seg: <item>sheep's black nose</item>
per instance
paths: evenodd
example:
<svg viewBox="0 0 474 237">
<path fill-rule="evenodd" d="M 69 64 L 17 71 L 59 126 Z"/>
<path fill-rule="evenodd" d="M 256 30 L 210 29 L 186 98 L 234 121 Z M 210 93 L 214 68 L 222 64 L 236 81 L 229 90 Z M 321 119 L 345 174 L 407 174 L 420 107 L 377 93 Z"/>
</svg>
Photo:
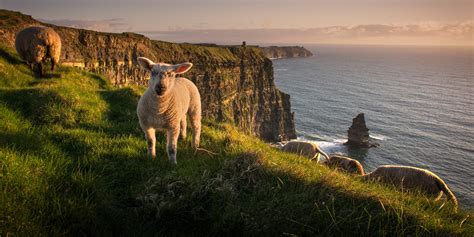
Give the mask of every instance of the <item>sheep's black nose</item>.
<svg viewBox="0 0 474 237">
<path fill-rule="evenodd" d="M 163 86 L 156 86 L 155 89 L 155 93 L 156 91 L 157 95 L 162 95 L 165 90 L 165 87 Z"/>
</svg>

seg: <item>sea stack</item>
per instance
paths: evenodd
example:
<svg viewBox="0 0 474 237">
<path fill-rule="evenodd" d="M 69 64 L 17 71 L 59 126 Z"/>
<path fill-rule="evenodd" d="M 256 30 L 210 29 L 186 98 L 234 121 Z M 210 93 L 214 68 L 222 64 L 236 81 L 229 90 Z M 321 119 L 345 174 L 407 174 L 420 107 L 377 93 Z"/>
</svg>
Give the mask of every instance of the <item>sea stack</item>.
<svg viewBox="0 0 474 237">
<path fill-rule="evenodd" d="M 345 145 L 349 145 L 353 147 L 360 148 L 365 148 L 376 147 L 379 145 L 378 144 L 370 141 L 369 132 L 369 130 L 366 125 L 365 120 L 364 113 L 360 113 L 354 118 L 351 126 L 348 130 L 348 140 L 345 144 Z"/>
</svg>

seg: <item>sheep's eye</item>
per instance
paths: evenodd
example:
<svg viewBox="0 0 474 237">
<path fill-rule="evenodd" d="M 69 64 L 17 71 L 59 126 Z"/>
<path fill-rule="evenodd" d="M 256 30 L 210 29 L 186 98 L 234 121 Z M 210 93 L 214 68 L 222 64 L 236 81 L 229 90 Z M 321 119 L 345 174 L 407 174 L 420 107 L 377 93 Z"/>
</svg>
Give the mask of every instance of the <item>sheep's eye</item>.
<svg viewBox="0 0 474 237">
<path fill-rule="evenodd" d="M 152 71 L 151 74 L 152 77 L 156 77 L 154 76 L 158 75 L 158 72 L 154 71 Z"/>
</svg>

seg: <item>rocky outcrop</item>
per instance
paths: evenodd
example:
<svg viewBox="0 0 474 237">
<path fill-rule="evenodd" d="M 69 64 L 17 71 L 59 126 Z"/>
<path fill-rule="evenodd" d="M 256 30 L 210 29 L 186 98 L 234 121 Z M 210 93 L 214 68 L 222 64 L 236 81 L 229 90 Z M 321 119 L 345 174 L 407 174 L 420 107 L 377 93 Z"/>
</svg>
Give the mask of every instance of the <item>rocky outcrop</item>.
<svg viewBox="0 0 474 237">
<path fill-rule="evenodd" d="M 313 55 L 310 51 L 303 47 L 299 46 L 270 46 L 268 47 L 264 47 L 262 48 L 264 52 L 265 56 L 271 59 L 289 58 L 302 57 L 309 57 Z"/>
<path fill-rule="evenodd" d="M 187 44 L 181 44 L 150 40 L 144 36 L 132 33 L 106 33 L 56 26 L 39 22 L 30 17 L 17 12 L 0 10 L 0 41 L 13 47 L 16 32 L 29 25 L 46 25 L 52 27 L 61 37 L 63 44 L 61 59 L 61 64 L 79 67 L 104 75 L 116 86 L 133 85 L 146 85 L 148 74 L 140 68 L 136 60 L 138 56 L 145 56 L 156 62 L 178 63 L 188 61 L 194 64 L 193 69 L 185 75 L 198 86 L 202 97 L 203 118 L 234 123 L 247 133 L 254 134 L 267 141 L 273 141 L 296 138 L 294 122 L 294 116 L 291 112 L 290 101 L 290 96 L 278 90 L 274 83 L 272 62 L 267 58 L 259 47 L 225 46 L 207 46 Z"/>
<path fill-rule="evenodd" d="M 348 130 L 348 141 L 344 144 L 359 148 L 367 148 L 374 147 L 378 146 L 378 144 L 370 140 L 369 131 L 369 130 L 366 125 L 365 120 L 364 113 L 360 113 L 354 118 L 351 126 Z"/>
</svg>

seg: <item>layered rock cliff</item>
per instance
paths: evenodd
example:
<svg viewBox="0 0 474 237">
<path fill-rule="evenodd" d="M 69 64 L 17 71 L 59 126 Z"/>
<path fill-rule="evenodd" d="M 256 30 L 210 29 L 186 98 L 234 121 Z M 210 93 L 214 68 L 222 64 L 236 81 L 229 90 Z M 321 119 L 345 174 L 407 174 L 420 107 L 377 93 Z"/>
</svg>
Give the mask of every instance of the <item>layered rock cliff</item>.
<svg viewBox="0 0 474 237">
<path fill-rule="evenodd" d="M 232 122 L 248 133 L 256 135 L 267 141 L 273 141 L 296 138 L 294 122 L 294 116 L 291 112 L 290 101 L 290 96 L 278 90 L 274 83 L 272 62 L 268 59 L 259 47 L 225 46 L 207 46 L 187 44 L 181 44 L 150 40 L 144 36 L 132 33 L 105 33 L 57 26 L 38 22 L 31 17 L 20 13 L 0 9 L 0 38 L 1 42 L 13 47 L 16 32 L 29 25 L 46 25 L 55 29 L 62 39 L 62 47 L 61 61 L 63 65 L 77 66 L 106 76 L 114 84 L 118 86 L 134 84 L 145 85 L 147 80 L 147 73 L 139 67 L 135 59 L 139 56 L 145 56 L 157 62 L 179 63 L 189 61 L 194 64 L 193 69 L 185 75 L 197 85 L 202 96 L 203 112 L 203 117 L 223 121 Z"/>
<path fill-rule="evenodd" d="M 305 48 L 301 46 L 270 46 L 268 47 L 264 47 L 262 48 L 266 57 L 270 58 L 271 59 L 288 58 L 303 57 L 309 57 L 313 55 L 310 51 Z"/>
</svg>

